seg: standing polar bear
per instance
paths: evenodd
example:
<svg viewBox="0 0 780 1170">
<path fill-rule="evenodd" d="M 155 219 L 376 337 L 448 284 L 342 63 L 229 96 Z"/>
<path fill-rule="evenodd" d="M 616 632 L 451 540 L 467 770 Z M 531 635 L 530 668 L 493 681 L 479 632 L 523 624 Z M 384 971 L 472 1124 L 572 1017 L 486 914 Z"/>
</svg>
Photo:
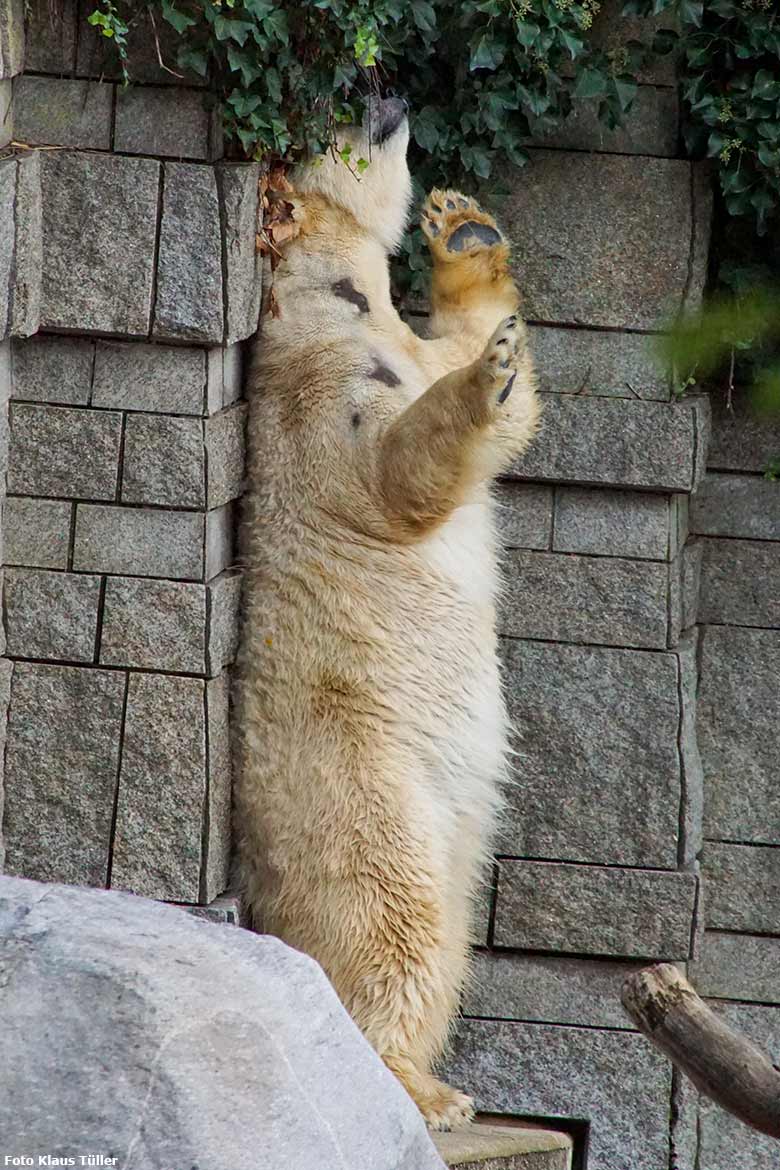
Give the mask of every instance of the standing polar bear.
<svg viewBox="0 0 780 1170">
<path fill-rule="evenodd" d="M 298 237 L 286 245 L 274 278 L 274 314 L 266 317 L 250 389 L 248 492 L 245 515 L 246 606 L 238 691 L 237 827 L 244 888 L 255 926 L 316 957 L 365 1036 L 406 1088 L 433 1129 L 457 1126 L 472 1117 L 471 1099 L 432 1076 L 431 1065 L 444 1046 L 466 975 L 474 900 L 489 848 L 505 765 L 508 727 L 498 674 L 494 606 L 498 580 L 489 483 L 533 437 L 539 411 L 516 288 L 508 272 L 508 248 L 492 219 L 464 195 L 434 190 L 424 207 L 423 226 L 433 258 L 431 340 L 421 340 L 398 318 L 389 293 L 388 256 L 402 238 L 410 197 L 406 103 L 388 98 L 372 104 L 364 126 L 348 129 L 340 143 L 371 162 L 360 180 L 337 158 L 300 168 L 294 179 Z"/>
</svg>

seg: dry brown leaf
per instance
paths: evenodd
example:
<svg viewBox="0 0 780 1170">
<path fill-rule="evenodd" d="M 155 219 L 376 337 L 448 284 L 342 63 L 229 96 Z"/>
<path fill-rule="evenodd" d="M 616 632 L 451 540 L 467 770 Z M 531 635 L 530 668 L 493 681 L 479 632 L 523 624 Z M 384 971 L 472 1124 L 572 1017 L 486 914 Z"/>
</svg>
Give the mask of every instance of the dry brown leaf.
<svg viewBox="0 0 780 1170">
<path fill-rule="evenodd" d="M 292 218 L 278 223 L 273 226 L 273 241 L 275 245 L 280 245 L 289 239 L 293 238 L 298 234 L 299 226 Z"/>
<path fill-rule="evenodd" d="M 267 187 L 272 190 L 287 193 L 293 190 L 292 186 L 287 178 L 287 167 L 283 164 L 277 164 L 269 171 Z"/>
</svg>

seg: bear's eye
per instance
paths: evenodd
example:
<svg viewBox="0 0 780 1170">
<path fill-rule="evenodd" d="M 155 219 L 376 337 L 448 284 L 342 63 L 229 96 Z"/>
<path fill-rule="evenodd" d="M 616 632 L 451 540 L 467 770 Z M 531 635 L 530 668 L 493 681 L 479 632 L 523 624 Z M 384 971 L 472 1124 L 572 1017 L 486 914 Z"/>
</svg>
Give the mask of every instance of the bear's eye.
<svg viewBox="0 0 780 1170">
<path fill-rule="evenodd" d="M 352 415 L 351 420 L 351 424 L 353 428 L 357 429 L 361 422 L 361 417 L 359 412 L 355 411 Z"/>
<path fill-rule="evenodd" d="M 331 286 L 331 290 L 336 296 L 346 300 L 357 307 L 360 313 L 369 313 L 369 304 L 365 295 L 357 290 L 355 288 L 350 278 L 346 277 L 334 282 Z"/>
</svg>

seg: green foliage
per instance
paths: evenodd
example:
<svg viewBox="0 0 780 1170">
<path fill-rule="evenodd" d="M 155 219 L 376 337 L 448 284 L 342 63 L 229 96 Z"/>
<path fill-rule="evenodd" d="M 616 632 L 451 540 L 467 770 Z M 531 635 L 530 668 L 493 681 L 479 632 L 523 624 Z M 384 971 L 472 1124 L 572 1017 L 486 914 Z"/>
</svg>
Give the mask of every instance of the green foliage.
<svg viewBox="0 0 780 1170">
<path fill-rule="evenodd" d="M 727 390 L 730 394 L 733 389 L 736 358 L 740 353 L 749 355 L 748 362 L 743 365 L 743 378 L 747 368 L 752 366 L 752 376 L 744 379 L 752 382 L 752 402 L 755 410 L 765 413 L 780 413 L 780 291 L 772 287 L 743 289 L 740 295 L 721 296 L 712 300 L 700 314 L 682 320 L 667 334 L 660 339 L 658 345 L 663 366 L 674 371 L 678 394 L 699 381 L 711 380 L 723 370 L 728 370 Z"/>
<path fill-rule="evenodd" d="M 497 159 L 526 162 L 525 144 L 534 134 L 555 126 L 571 109 L 573 99 L 591 99 L 608 125 L 617 125 L 633 100 L 645 49 L 634 41 L 613 54 L 595 48 L 587 38 L 599 0 L 361 0 L 146 0 L 141 4 L 117 0 L 128 25 L 146 9 L 180 35 L 177 66 L 213 78 L 222 96 L 227 134 L 247 156 L 293 158 L 306 151 L 327 149 L 337 122 L 361 116 L 361 95 L 372 88 L 402 91 L 410 100 L 412 139 L 436 181 L 457 171 L 478 179 L 488 178 Z M 111 0 L 101 0 L 89 20 L 110 36 L 119 16 Z"/>
<path fill-rule="evenodd" d="M 212 79 L 221 97 L 227 138 L 244 157 L 294 159 L 305 153 L 319 153 L 331 147 L 339 122 L 362 118 L 362 97 L 373 89 L 404 93 L 411 105 L 412 170 L 421 189 L 440 184 L 472 187 L 491 176 L 497 163 L 525 164 L 527 142 L 556 126 L 577 101 L 592 101 L 607 126 L 617 126 L 635 98 L 637 73 L 647 54 L 641 43 L 630 41 L 612 52 L 598 48 L 587 37 L 599 0 L 223 0 L 116 0 L 129 26 L 150 10 L 156 28 L 170 27 L 178 37 L 176 60 L 166 64 Z M 89 19 L 109 35 L 119 16 L 110 0 L 103 0 Z M 420 236 L 412 240 L 412 272 L 419 271 Z M 371 160 L 344 160 L 360 174 Z"/>
<path fill-rule="evenodd" d="M 127 47 L 127 35 L 129 30 L 128 23 L 124 20 L 111 0 L 100 0 L 100 5 L 88 17 L 88 23 L 99 30 L 102 36 L 111 39 L 120 63 L 124 80 L 128 82 L 127 62 L 128 58 Z"/>
<path fill-rule="evenodd" d="M 748 261 L 767 280 L 780 271 L 755 249 L 755 237 L 780 219 L 780 17 L 777 0 L 625 0 L 624 13 L 670 20 L 675 28 L 660 28 L 648 47 L 612 29 L 618 48 L 601 47 L 589 34 L 600 0 L 99 0 L 88 21 L 115 44 L 125 76 L 132 78 L 132 28 L 149 13 L 155 30 L 166 30 L 177 44 L 166 64 L 212 80 L 221 100 L 226 136 L 238 156 L 290 160 L 332 148 L 339 123 L 361 118 L 364 95 L 372 90 L 403 93 L 411 103 L 412 169 L 420 190 L 443 184 L 474 189 L 489 177 L 495 193 L 505 164 L 524 165 L 528 143 L 558 126 L 577 102 L 591 102 L 608 128 L 618 126 L 634 100 L 637 76 L 649 56 L 677 51 L 682 59 L 685 139 L 691 154 L 716 160 L 724 209 L 736 227 L 721 234 L 722 282 L 734 292 Z M 423 265 L 419 233 L 408 243 L 411 278 L 418 288 Z M 343 159 L 359 178 L 371 159 Z"/>
<path fill-rule="evenodd" d="M 776 0 L 630 0 L 625 8 L 644 16 L 668 11 L 677 18 L 683 67 L 682 89 L 686 113 L 684 136 L 690 154 L 716 160 L 725 207 L 730 216 L 750 216 L 761 236 L 780 206 L 780 21 Z M 676 37 L 672 31 L 662 33 L 668 43 Z"/>
<path fill-rule="evenodd" d="M 729 392 L 735 381 L 751 384 L 754 407 L 766 410 L 780 409 L 780 303 L 777 294 L 755 290 L 776 288 L 780 275 L 780 20 L 777 0 L 630 0 L 625 9 L 643 16 L 665 14 L 673 17 L 678 31 L 665 30 L 659 34 L 668 45 L 676 42 L 680 51 L 685 143 L 692 157 L 713 159 L 720 193 L 713 252 L 719 295 L 705 314 L 673 333 L 670 352 L 685 386 L 688 371 L 695 370 L 696 378 L 723 376 Z"/>
</svg>

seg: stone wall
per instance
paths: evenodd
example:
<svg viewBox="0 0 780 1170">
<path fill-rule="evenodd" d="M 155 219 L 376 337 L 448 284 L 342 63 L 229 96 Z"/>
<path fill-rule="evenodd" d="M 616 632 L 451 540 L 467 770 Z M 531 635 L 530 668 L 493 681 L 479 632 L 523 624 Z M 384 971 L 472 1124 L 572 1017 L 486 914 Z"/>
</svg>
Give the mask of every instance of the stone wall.
<svg viewBox="0 0 780 1170">
<path fill-rule="evenodd" d="M 448 1069 L 485 1111 L 590 1124 L 589 1170 L 767 1170 L 778 1165 L 773 1147 L 696 1096 L 630 1026 L 618 1003 L 626 972 L 657 958 L 680 962 L 724 1014 L 780 1057 L 780 789 L 776 777 L 780 643 L 777 585 L 780 550 L 780 488 L 760 475 L 780 449 L 780 429 L 715 405 L 714 433 L 705 397 L 675 398 L 652 353 L 652 335 L 677 310 L 698 304 L 705 282 L 710 213 L 708 175 L 679 156 L 674 68 L 668 61 L 645 75 L 629 125 L 610 135 L 585 111 L 533 151 L 533 166 L 501 176 L 512 192 L 501 214 L 512 238 L 546 406 L 540 439 L 499 486 L 507 581 L 499 618 L 506 687 L 516 728 L 516 766 L 492 881 L 481 912 L 476 969 Z M 188 905 L 212 903 L 227 885 L 229 846 L 228 682 L 235 646 L 239 580 L 234 570 L 234 510 L 242 476 L 242 342 L 256 330 L 260 284 L 254 253 L 258 168 L 224 163 L 214 109 L 196 79 L 178 79 L 160 69 L 149 29 L 138 28 L 140 85 L 123 90 L 74 0 L 52 21 L 45 0 L 33 0 L 24 51 L 21 0 L 0 21 L 0 144 L 0 180 L 0 456 L 8 466 L 4 532 L 6 656 L 0 665 L 0 706 L 7 709 L 3 833 L 6 873 L 124 889 Z M 595 34 L 609 41 L 616 8 L 606 5 Z"/>
<path fill-rule="evenodd" d="M 1 162 L 3 292 L 3 385 L 10 435 L 4 515 L 4 619 L 6 654 L 2 677 L 7 709 L 3 835 L 6 872 L 46 880 L 111 887 L 184 904 L 208 904 L 227 888 L 230 853 L 229 667 L 235 654 L 240 580 L 234 569 L 234 510 L 243 476 L 242 341 L 257 330 L 260 288 L 254 245 L 259 168 L 221 162 L 221 140 L 213 104 L 202 87 L 160 69 L 150 28 L 136 28 L 142 84 L 126 90 L 112 79 L 111 63 L 77 3 L 53 6 L 33 0 L 24 46 L 21 5 L 10 7 L 3 45 L 4 140 L 15 142 Z"/>
<path fill-rule="evenodd" d="M 705 283 L 711 207 L 707 172 L 678 156 L 677 95 L 665 70 L 646 77 L 626 130 L 610 135 L 581 114 L 534 154 L 531 167 L 500 176 L 511 193 L 502 215 L 511 235 L 545 401 L 542 435 L 500 487 L 507 579 L 500 619 L 505 680 L 516 732 L 516 763 L 493 879 L 481 916 L 475 976 L 446 1071 L 475 1094 L 482 1111 L 589 1121 L 589 1170 L 777 1170 L 776 1147 L 697 1096 L 631 1027 L 620 1006 L 620 984 L 630 971 L 658 959 L 681 963 L 716 1008 L 779 1058 L 780 1040 L 780 919 L 780 786 L 776 772 L 780 679 L 780 487 L 760 475 L 780 447 L 780 429 L 743 416 L 731 420 L 715 401 L 715 430 L 710 441 L 710 403 L 700 396 L 675 397 L 652 354 L 652 335 L 679 309 L 698 305 Z"/>
<path fill-rule="evenodd" d="M 767 481 L 761 473 L 780 452 L 780 421 L 753 417 L 743 394 L 731 413 L 720 398 L 713 402 L 713 432 L 707 474 L 693 506 L 692 523 L 702 549 L 700 610 L 701 636 L 698 737 L 705 774 L 703 872 L 705 884 L 701 954 L 691 973 L 698 989 L 713 1000 L 728 1020 L 780 1060 L 780 779 L 778 743 L 780 724 L 780 483 Z M 702 1170 L 727 1170 L 742 1164 L 765 1170 L 779 1165 L 777 1143 L 748 1131 L 725 1113 L 704 1102 L 701 1111 Z"/>
</svg>

